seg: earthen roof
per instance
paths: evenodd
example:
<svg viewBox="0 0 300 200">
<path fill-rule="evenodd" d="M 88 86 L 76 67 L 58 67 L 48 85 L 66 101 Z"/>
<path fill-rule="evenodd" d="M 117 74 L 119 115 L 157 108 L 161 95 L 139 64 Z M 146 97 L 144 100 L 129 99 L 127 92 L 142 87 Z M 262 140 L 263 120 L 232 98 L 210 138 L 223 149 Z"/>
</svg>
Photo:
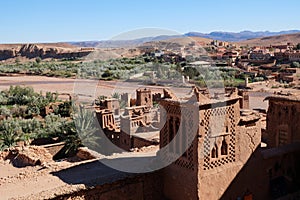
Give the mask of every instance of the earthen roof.
<svg viewBox="0 0 300 200">
<path fill-rule="evenodd" d="M 264 101 L 267 100 L 284 101 L 300 101 L 300 94 L 292 94 L 288 93 L 284 94 L 280 93 L 282 94 L 278 93 L 280 94 L 275 94 L 271 96 L 266 97 L 264 100 Z"/>
</svg>

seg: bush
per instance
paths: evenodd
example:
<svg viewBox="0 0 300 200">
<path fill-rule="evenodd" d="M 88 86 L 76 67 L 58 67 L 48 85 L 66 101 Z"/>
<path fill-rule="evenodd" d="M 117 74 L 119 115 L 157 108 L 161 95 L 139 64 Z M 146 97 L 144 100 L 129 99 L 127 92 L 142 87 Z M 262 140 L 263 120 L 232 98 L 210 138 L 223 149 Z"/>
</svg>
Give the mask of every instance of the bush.
<svg viewBox="0 0 300 200">
<path fill-rule="evenodd" d="M 36 133 L 41 129 L 41 123 L 35 119 L 20 119 L 15 118 L 11 119 L 8 119 L 1 121 L 0 126 L 0 150 L 2 150 L 6 148 L 8 148 L 17 144 L 17 142 L 22 141 L 26 142 L 36 137 Z"/>
<path fill-rule="evenodd" d="M 68 101 L 64 102 L 57 107 L 59 108 L 54 111 L 55 113 L 55 114 L 59 115 L 63 117 L 70 117 L 70 116 L 72 112 L 72 102 Z"/>
<path fill-rule="evenodd" d="M 40 57 L 38 57 L 35 59 L 36 63 L 38 63 L 39 64 L 42 60 Z"/>
<path fill-rule="evenodd" d="M 290 66 L 293 68 L 300 68 L 300 63 L 298 62 L 292 62 Z"/>
</svg>

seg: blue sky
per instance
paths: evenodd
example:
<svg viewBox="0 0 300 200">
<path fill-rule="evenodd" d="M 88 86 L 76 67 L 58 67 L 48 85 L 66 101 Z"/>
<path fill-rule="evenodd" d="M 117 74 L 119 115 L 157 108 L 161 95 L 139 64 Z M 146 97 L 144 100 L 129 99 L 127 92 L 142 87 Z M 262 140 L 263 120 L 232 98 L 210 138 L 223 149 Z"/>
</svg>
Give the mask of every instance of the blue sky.
<svg viewBox="0 0 300 200">
<path fill-rule="evenodd" d="M 10 0 L 8 1 L 2 1 L 0 5 L 0 43 L 49 42 L 100 40 L 109 39 L 121 33 L 135 29 L 151 27 L 173 30 L 180 33 L 184 33 L 192 31 L 206 32 L 217 31 L 233 31 L 233 32 L 245 30 L 262 31 L 266 30 L 273 31 L 296 29 L 300 29 L 300 20 L 299 16 L 300 0 L 232 0 L 228 1 L 222 0 L 186 0 L 182 1 L 176 0 L 154 0 L 150 1 L 144 0 L 47 0 L 43 1 L 35 0 Z"/>
</svg>

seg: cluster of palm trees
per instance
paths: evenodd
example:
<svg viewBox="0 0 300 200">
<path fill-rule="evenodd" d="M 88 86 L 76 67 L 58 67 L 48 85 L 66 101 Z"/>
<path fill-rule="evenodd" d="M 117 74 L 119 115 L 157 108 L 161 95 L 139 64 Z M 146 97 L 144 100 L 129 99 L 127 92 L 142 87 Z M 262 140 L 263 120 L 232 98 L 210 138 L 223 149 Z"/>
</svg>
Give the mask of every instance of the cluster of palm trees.
<svg viewBox="0 0 300 200">
<path fill-rule="evenodd" d="M 97 146 L 97 139 L 100 139 L 97 135 L 96 120 L 94 112 L 83 107 L 74 105 L 71 101 L 61 102 L 58 109 L 53 113 L 46 114 L 45 116 L 40 115 L 40 110 L 44 109 L 48 104 L 59 101 L 56 94 L 46 93 L 45 97 L 40 93 L 34 92 L 32 88 L 16 86 L 7 90 L 0 92 L 0 114 L 2 117 L 0 120 L 0 151 L 16 145 L 22 142 L 26 145 L 30 144 L 32 140 L 43 138 L 58 138 L 59 141 L 64 141 L 66 144 L 64 149 L 66 154 L 72 154 L 76 152 L 79 147 L 88 144 L 91 146 Z M 20 112 L 17 115 L 16 112 Z"/>
</svg>

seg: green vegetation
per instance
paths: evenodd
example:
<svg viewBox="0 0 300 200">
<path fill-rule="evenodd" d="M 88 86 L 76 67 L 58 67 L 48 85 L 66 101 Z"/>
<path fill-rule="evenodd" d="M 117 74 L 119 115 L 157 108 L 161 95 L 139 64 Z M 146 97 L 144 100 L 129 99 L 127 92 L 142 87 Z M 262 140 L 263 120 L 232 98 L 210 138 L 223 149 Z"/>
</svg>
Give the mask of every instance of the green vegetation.
<svg viewBox="0 0 300 200">
<path fill-rule="evenodd" d="M 45 96 L 36 92 L 30 87 L 11 86 L 9 89 L 0 92 L 0 115 L 1 119 L 0 124 L 0 150 L 2 150 L 16 145 L 20 142 L 23 142 L 28 145 L 32 140 L 40 138 L 58 138 L 59 141 L 65 141 L 66 145 L 64 149 L 65 153 L 69 155 L 75 153 L 78 147 L 83 146 L 83 142 L 87 142 L 91 143 L 95 141 L 91 134 L 96 132 L 94 124 L 92 124 L 94 117 L 92 113 L 80 108 L 78 113 L 74 113 L 74 107 L 70 101 L 62 102 L 57 99 L 58 95 L 47 92 Z M 57 105 L 53 112 L 46 113 L 45 109 L 51 105 Z M 80 134 L 75 130 L 80 130 Z"/>
<path fill-rule="evenodd" d="M 16 86 L 12 86 L 7 90 L 0 92 L 0 113 L 5 115 L 7 117 L 12 117 L 31 118 L 37 115 L 42 115 L 45 110 L 45 106 L 53 102 L 57 101 L 57 94 L 53 94 L 48 91 L 44 97 L 41 93 L 34 92 L 33 88 Z"/>
<path fill-rule="evenodd" d="M 95 119 L 96 119 L 95 114 L 93 111 L 86 109 L 81 106 L 79 106 L 78 111 L 74 116 L 74 123 L 78 132 L 79 133 L 68 135 L 67 140 L 67 152 L 72 151 L 76 151 L 78 147 L 85 145 L 92 149 L 99 149 L 99 144 L 97 141 L 102 138 L 97 133 L 98 130 L 96 124 L 97 123 Z"/>
<path fill-rule="evenodd" d="M 4 74 L 14 73 L 30 75 L 38 75 L 47 76 L 52 77 L 50 76 L 61 77 L 69 77 L 76 76 L 77 71 L 79 67 L 80 66 L 76 63 L 66 62 L 43 62 L 38 58 L 37 57 L 35 62 L 30 62 L 22 64 L 16 59 L 16 62 L 13 64 L 1 64 L 0 67 L 0 73 L 6 73 Z"/>
<path fill-rule="evenodd" d="M 298 62 L 292 62 L 290 66 L 292 67 L 290 68 L 300 68 L 300 63 Z"/>
<path fill-rule="evenodd" d="M 0 73 L 16 73 L 32 75 L 52 76 L 59 77 L 74 77 L 86 79 L 92 78 L 95 79 L 107 80 L 122 79 L 127 79 L 135 75 L 140 74 L 139 79 L 149 80 L 154 78 L 166 80 L 181 80 L 181 75 L 189 76 L 191 80 L 199 81 L 206 80 L 220 79 L 220 75 L 224 80 L 226 86 L 237 85 L 240 83 L 240 79 L 244 79 L 238 70 L 233 68 L 212 67 L 205 69 L 204 68 L 198 69 L 195 67 L 188 67 L 188 62 L 199 60 L 197 57 L 190 56 L 185 59 L 181 58 L 176 59 L 172 56 L 163 58 L 164 57 L 158 57 L 147 55 L 143 55 L 132 58 L 125 58 L 112 59 L 104 61 L 100 60 L 96 60 L 87 62 L 79 61 L 42 61 L 38 58 L 36 58 L 35 62 L 30 62 L 23 64 L 17 62 L 13 64 L 4 64 L 0 65 Z M 149 72 L 156 72 L 153 77 Z"/>
</svg>

